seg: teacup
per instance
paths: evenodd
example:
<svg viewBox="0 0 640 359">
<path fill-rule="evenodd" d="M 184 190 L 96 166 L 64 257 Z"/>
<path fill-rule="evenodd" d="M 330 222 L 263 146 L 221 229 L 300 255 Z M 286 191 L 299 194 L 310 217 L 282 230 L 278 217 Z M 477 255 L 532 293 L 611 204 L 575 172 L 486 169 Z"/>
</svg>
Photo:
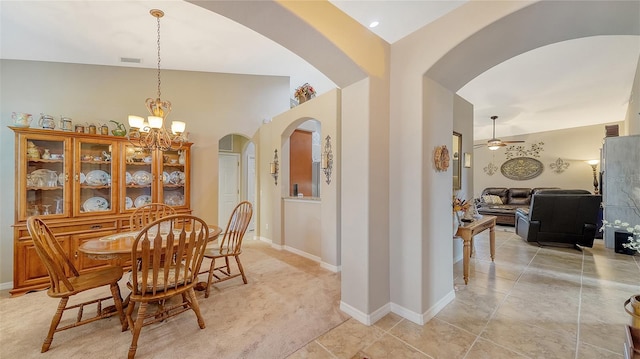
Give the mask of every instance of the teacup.
<svg viewBox="0 0 640 359">
<path fill-rule="evenodd" d="M 152 157 L 150 156 L 145 157 L 143 160 L 145 163 L 151 163 L 152 161 Z"/>
<path fill-rule="evenodd" d="M 52 154 L 50 155 L 51 159 L 62 159 L 63 157 L 63 155 L 61 154 Z"/>
</svg>

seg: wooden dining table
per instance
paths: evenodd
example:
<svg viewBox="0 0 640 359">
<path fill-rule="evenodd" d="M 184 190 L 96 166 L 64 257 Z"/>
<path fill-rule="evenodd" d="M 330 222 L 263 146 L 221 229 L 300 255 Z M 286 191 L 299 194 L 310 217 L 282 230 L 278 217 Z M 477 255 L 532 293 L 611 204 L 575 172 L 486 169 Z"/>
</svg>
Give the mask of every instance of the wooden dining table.
<svg viewBox="0 0 640 359">
<path fill-rule="evenodd" d="M 100 260 L 115 260 L 120 265 L 125 261 L 131 258 L 132 247 L 136 237 L 141 231 L 135 230 L 112 234 L 101 237 L 88 240 L 81 244 L 77 249 L 91 259 Z M 209 231 L 208 241 L 215 241 L 221 233 L 221 228 L 214 225 L 208 225 Z"/>
<path fill-rule="evenodd" d="M 112 234 L 101 237 L 88 240 L 81 244 L 78 249 L 82 253 L 91 259 L 98 260 L 115 260 L 117 265 L 124 266 L 127 261 L 131 259 L 132 248 L 136 237 L 141 231 L 135 230 Z M 221 228 L 214 225 L 208 225 L 209 231 L 208 242 L 216 241 L 221 232 Z M 204 290 L 206 287 L 206 282 L 199 282 L 193 287 L 197 290 Z"/>
</svg>

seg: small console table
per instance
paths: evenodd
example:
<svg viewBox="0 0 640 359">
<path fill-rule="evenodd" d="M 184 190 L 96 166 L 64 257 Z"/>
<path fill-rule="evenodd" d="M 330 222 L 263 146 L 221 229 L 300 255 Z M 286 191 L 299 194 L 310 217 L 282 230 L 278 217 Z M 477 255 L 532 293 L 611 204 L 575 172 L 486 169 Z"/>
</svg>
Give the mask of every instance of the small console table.
<svg viewBox="0 0 640 359">
<path fill-rule="evenodd" d="M 471 254 L 471 246 L 473 237 L 487 229 L 490 229 L 490 252 L 491 260 L 494 261 L 495 251 L 495 234 L 496 216 L 492 216 L 484 215 L 483 217 L 470 222 L 466 223 L 458 228 L 456 235 L 462 238 L 464 243 L 463 252 L 463 276 L 465 283 L 465 285 L 468 284 L 469 272 L 469 266 Z"/>
</svg>

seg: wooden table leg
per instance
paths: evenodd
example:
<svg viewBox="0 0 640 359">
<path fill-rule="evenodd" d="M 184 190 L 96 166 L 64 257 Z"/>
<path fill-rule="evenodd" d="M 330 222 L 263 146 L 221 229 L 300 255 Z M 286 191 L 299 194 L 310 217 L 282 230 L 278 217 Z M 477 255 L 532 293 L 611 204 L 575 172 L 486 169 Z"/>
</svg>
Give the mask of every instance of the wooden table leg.
<svg viewBox="0 0 640 359">
<path fill-rule="evenodd" d="M 471 239 L 469 235 L 465 235 L 461 238 L 463 238 L 463 276 L 465 284 L 466 285 L 468 284 L 469 274 L 469 265 L 471 253 Z"/>
<path fill-rule="evenodd" d="M 494 261 L 495 251 L 495 225 L 492 225 L 490 228 L 490 252 L 491 260 Z"/>
</svg>

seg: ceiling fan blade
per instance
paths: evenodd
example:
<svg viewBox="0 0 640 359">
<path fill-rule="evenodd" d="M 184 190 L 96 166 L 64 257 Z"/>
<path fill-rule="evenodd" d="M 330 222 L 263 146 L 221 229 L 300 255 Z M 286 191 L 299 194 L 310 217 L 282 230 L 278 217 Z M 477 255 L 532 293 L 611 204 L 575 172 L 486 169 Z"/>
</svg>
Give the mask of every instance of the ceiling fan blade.
<svg viewBox="0 0 640 359">
<path fill-rule="evenodd" d="M 502 143 L 523 143 L 527 141 L 522 140 L 514 140 L 512 141 L 502 141 Z"/>
</svg>

